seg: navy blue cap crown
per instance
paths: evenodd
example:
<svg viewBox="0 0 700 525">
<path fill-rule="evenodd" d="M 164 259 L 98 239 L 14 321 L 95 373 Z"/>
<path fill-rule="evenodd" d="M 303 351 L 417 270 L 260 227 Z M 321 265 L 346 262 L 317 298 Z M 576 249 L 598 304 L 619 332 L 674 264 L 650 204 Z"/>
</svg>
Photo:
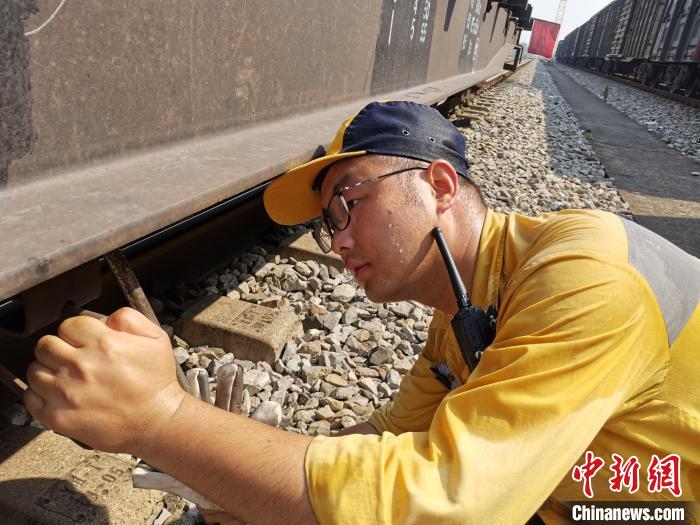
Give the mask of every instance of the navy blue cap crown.
<svg viewBox="0 0 700 525">
<path fill-rule="evenodd" d="M 470 180 L 469 165 L 466 155 L 467 148 L 465 138 L 453 124 L 432 107 L 408 101 L 371 102 L 358 113 L 346 128 L 343 138 L 341 153 L 364 151 L 368 153 L 412 158 L 429 162 L 442 158 L 451 163 L 457 173 Z"/>
</svg>

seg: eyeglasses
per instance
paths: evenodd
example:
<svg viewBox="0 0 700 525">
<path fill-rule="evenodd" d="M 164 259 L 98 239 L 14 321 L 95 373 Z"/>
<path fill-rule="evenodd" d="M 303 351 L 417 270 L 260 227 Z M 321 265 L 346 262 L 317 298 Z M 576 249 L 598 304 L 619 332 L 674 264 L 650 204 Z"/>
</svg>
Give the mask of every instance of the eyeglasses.
<svg viewBox="0 0 700 525">
<path fill-rule="evenodd" d="M 357 200 L 346 201 L 343 194 L 346 191 L 368 183 L 384 179 L 388 177 L 406 172 L 425 169 L 425 167 L 420 167 L 416 166 L 395 171 L 388 173 L 348 186 L 343 187 L 335 191 L 329 202 L 328 208 L 322 210 L 322 214 L 315 225 L 312 234 L 320 249 L 325 253 L 331 252 L 331 245 L 333 234 L 337 231 L 343 231 L 350 225 L 350 211 L 356 204 Z"/>
</svg>

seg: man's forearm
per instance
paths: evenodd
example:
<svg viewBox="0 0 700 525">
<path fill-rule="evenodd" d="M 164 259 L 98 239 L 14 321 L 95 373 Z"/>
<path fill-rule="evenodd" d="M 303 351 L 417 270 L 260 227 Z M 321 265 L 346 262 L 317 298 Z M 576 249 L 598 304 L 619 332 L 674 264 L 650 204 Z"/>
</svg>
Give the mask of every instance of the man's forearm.
<svg viewBox="0 0 700 525">
<path fill-rule="evenodd" d="M 158 429 L 143 447 L 133 452 L 155 467 L 175 477 L 237 517 L 250 523 L 316 523 L 307 490 L 304 467 L 304 458 L 310 438 L 276 429 L 238 415 L 228 413 L 187 396 L 172 418 Z"/>
</svg>

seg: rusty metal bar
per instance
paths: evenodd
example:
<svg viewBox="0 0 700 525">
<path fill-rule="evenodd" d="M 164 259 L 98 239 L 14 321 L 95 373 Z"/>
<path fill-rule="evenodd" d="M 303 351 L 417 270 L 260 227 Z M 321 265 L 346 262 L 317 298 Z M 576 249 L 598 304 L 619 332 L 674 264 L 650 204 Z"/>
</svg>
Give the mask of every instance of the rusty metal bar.
<svg viewBox="0 0 700 525">
<path fill-rule="evenodd" d="M 160 326 L 159 322 L 139 283 L 128 262 L 119 249 L 107 253 L 105 257 L 121 289 L 128 301 L 131 307 L 143 314 L 154 323 Z"/>
<path fill-rule="evenodd" d="M 101 321 L 105 319 L 106 319 L 107 316 L 103 314 L 88 310 L 83 309 L 78 311 L 78 313 L 72 315 L 76 315 L 92 317 L 96 319 Z M 64 312 L 66 312 L 66 309 L 64 309 Z"/>
<path fill-rule="evenodd" d="M 129 302 L 130 306 L 141 313 L 158 326 L 161 326 L 139 283 L 128 262 L 120 250 L 115 250 L 106 254 L 105 257 L 122 291 Z M 179 385 L 187 392 L 191 393 L 190 385 L 184 373 L 178 364 L 176 364 L 176 374 Z"/>
</svg>

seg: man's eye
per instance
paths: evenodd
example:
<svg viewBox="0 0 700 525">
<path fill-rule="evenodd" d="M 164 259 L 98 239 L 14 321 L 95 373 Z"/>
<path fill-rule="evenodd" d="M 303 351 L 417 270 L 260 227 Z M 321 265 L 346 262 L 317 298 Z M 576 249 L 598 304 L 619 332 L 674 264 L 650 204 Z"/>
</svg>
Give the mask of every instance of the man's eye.
<svg viewBox="0 0 700 525">
<path fill-rule="evenodd" d="M 359 199 L 351 199 L 353 200 L 348 200 L 347 203 L 348 209 L 351 210 L 359 201 Z"/>
</svg>

